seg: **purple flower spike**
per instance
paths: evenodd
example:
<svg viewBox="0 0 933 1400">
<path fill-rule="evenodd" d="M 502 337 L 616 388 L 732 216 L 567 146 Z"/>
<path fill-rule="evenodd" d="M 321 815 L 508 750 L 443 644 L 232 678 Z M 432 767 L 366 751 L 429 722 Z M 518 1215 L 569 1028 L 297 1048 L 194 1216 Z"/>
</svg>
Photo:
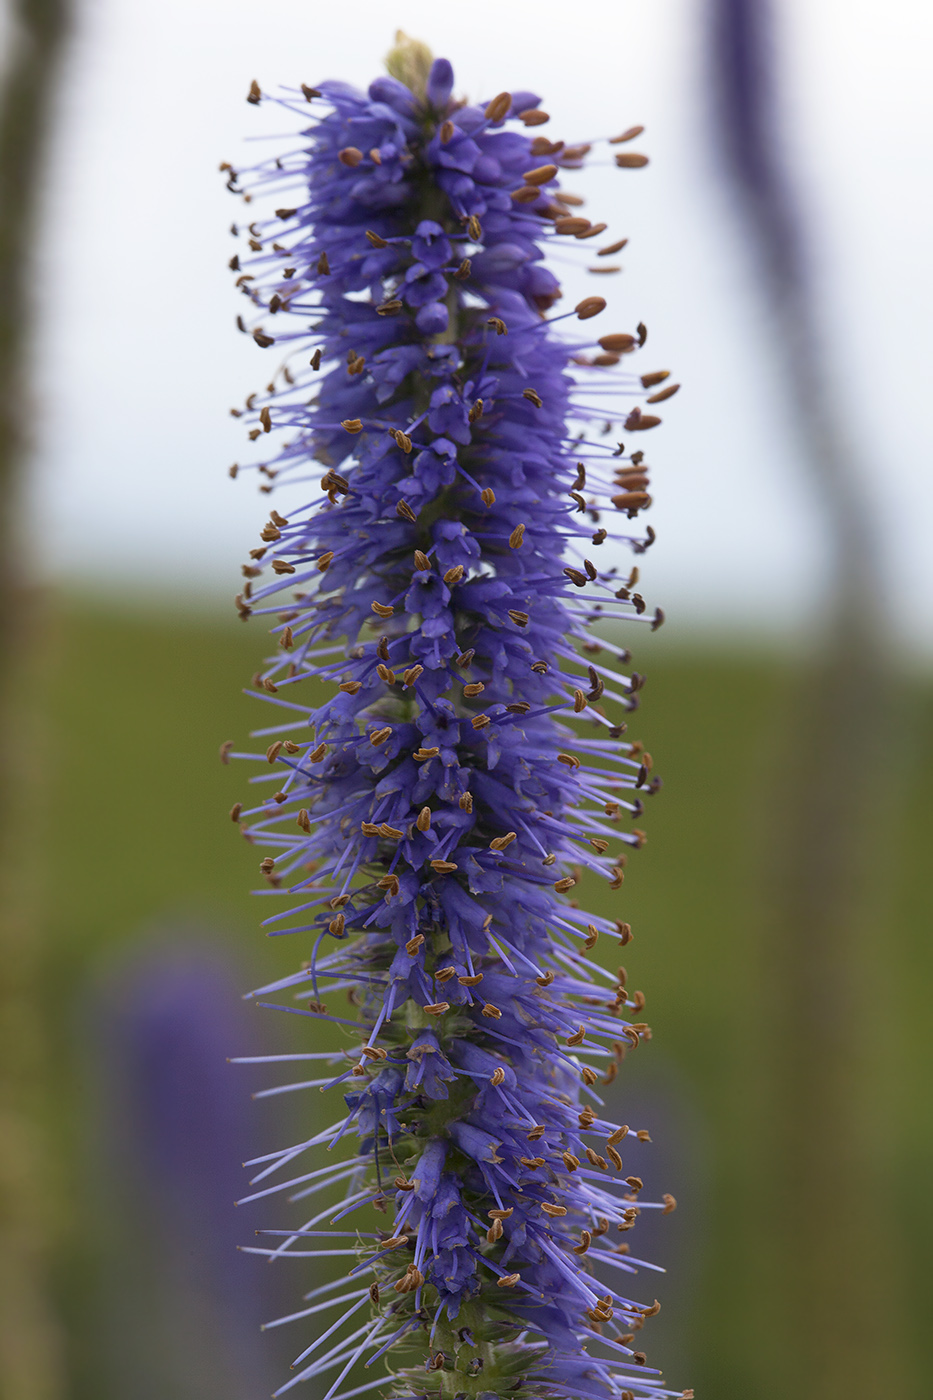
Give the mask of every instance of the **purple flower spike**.
<svg viewBox="0 0 933 1400">
<path fill-rule="evenodd" d="M 639 376 L 623 366 L 647 339 L 644 327 L 597 337 L 588 323 L 606 304 L 594 294 L 563 316 L 548 315 L 561 290 L 542 262 L 547 246 L 600 234 L 557 183 L 561 168 L 578 169 L 588 150 L 534 134 L 547 119 L 534 93 L 501 94 L 478 107 L 451 100 L 451 65 L 421 56 L 421 79 L 379 78 L 365 95 L 335 81 L 276 99 L 289 111 L 316 116 L 297 149 L 229 180 L 249 201 L 249 255 L 232 262 L 252 314 L 239 322 L 271 356 L 271 384 L 246 403 L 251 440 L 272 432 L 260 490 L 301 482 L 298 508 L 273 512 L 247 565 L 239 613 L 269 617 L 280 648 L 253 683 L 275 714 L 263 737 L 255 804 L 233 810 L 251 844 L 272 851 L 260 864 L 270 890 L 293 898 L 265 922 L 271 932 L 302 935 L 302 970 L 252 995 L 329 1024 L 352 1048 L 318 1053 L 345 1105 L 335 1122 L 263 1161 L 256 1182 L 278 1173 L 299 1196 L 339 1184 L 346 1196 L 254 1252 L 270 1257 L 344 1256 L 336 1321 L 310 1333 L 281 1394 L 300 1381 L 324 1375 L 322 1400 L 341 1400 L 381 1385 L 392 1397 L 514 1395 L 521 1400 L 654 1400 L 671 1394 L 638 1348 L 641 1325 L 657 1310 L 627 1243 L 641 1211 L 674 1209 L 673 1197 L 641 1201 L 646 1134 L 608 1120 L 598 1090 L 651 1031 L 641 1019 L 644 998 L 586 957 L 600 939 L 631 940 L 628 923 L 584 913 L 571 894 L 586 871 L 617 891 L 645 797 L 661 785 L 642 746 L 623 737 L 642 682 L 625 648 L 586 630 L 596 621 L 661 624 L 636 590 L 637 576 L 592 563 L 609 536 L 643 554 L 655 533 L 631 524 L 650 504 L 644 454 L 616 440 L 658 425 L 650 405 L 675 393 L 664 370 Z M 304 1169 L 304 1153 L 340 1142 L 347 1157 Z M 599 272 L 620 244 L 583 250 Z M 616 165 L 637 168 L 646 158 L 617 154 Z"/>
</svg>

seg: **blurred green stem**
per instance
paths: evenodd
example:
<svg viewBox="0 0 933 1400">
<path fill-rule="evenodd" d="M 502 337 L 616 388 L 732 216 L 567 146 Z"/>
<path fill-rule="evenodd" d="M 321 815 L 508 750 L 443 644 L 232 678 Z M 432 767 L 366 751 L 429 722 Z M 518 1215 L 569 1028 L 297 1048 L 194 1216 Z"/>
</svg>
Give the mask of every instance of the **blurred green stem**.
<svg viewBox="0 0 933 1400">
<path fill-rule="evenodd" d="M 45 161 L 62 57 L 71 19 L 71 0 L 11 0 L 9 17 L 11 42 L 0 95 L 0 597 L 0 903 L 0 1285 L 0 1394 L 13 1400 L 55 1400 L 64 1393 L 61 1347 L 47 1280 L 53 1212 L 42 1126 L 43 1082 L 50 1069 L 38 990 L 42 971 L 41 924 L 30 888 L 35 832 L 30 823 L 38 782 L 33 762 L 38 745 L 34 706 L 24 693 L 41 667 L 41 602 L 23 583 L 22 472 L 30 448 L 28 371 L 34 306 L 31 272 Z"/>
<path fill-rule="evenodd" d="M 873 1030 L 883 1020 L 877 987 L 872 986 L 872 863 L 878 844 L 876 832 L 890 803 L 884 736 L 897 704 L 897 677 L 886 653 L 877 527 L 856 468 L 858 456 L 826 376 L 809 283 L 772 269 L 771 285 L 790 397 L 808 471 L 822 508 L 826 609 L 789 701 L 769 808 L 765 943 L 762 965 L 770 1099 L 761 1133 L 767 1200 L 757 1333 L 778 1397 L 794 1391 L 810 1400 L 844 1400 L 856 1394 L 904 1393 L 896 1384 L 896 1278 L 890 1185 L 879 1178 L 881 1124 L 877 1065 L 884 1043 Z M 787 1312 L 778 1326 L 771 1306 L 776 1286 Z"/>
</svg>

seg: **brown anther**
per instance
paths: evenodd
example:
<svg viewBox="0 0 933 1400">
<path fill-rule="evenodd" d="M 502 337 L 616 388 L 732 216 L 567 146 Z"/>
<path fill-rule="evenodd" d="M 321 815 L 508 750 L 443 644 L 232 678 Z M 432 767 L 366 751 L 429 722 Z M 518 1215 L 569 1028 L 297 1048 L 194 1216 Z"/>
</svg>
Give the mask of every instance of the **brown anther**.
<svg viewBox="0 0 933 1400">
<path fill-rule="evenodd" d="M 419 549 L 414 550 L 414 562 L 416 570 L 421 571 L 430 571 L 431 567 L 430 559 Z"/>
<path fill-rule="evenodd" d="M 450 980 L 455 974 L 455 968 L 451 965 L 438 970 L 435 974 L 435 982 L 442 984 Z"/>
<path fill-rule="evenodd" d="M 412 523 L 417 522 L 417 516 L 405 500 L 397 503 L 395 508 L 397 516 Z"/>
<path fill-rule="evenodd" d="M 537 985 L 543 988 L 551 985 L 555 979 L 555 973 L 549 969 L 547 972 L 535 979 Z"/>
<path fill-rule="evenodd" d="M 580 1166 L 580 1162 L 578 1158 L 568 1151 L 562 1152 L 562 1160 L 567 1170 L 572 1173 L 576 1171 Z"/>
<path fill-rule="evenodd" d="M 495 330 L 497 335 L 503 335 L 508 333 L 506 324 L 501 318 L 493 317 L 488 319 L 486 324 Z"/>
<path fill-rule="evenodd" d="M 542 166 L 534 168 L 523 173 L 523 178 L 527 185 L 536 186 L 542 186 L 555 178 L 558 173 L 558 167 L 552 164 L 547 164 Z"/>
<path fill-rule="evenodd" d="M 610 256 L 622 250 L 627 244 L 629 240 L 626 237 L 617 242 L 599 250 L 596 255 L 599 257 Z"/>
<path fill-rule="evenodd" d="M 416 820 L 416 826 L 419 831 L 424 832 L 430 830 L 431 820 L 431 809 L 427 806 L 423 806 Z"/>
<path fill-rule="evenodd" d="M 605 308 L 607 303 L 603 297 L 587 297 L 580 301 L 574 309 L 578 319 L 583 320 L 589 319 L 601 313 Z"/>
<path fill-rule="evenodd" d="M 423 934 L 417 934 L 405 944 L 406 952 L 411 956 L 415 956 L 425 941 Z"/>
<path fill-rule="evenodd" d="M 642 168 L 648 165 L 649 161 L 648 157 L 642 154 L 633 152 L 620 152 L 615 155 L 615 164 L 621 168 Z"/>
<path fill-rule="evenodd" d="M 309 763 L 317 763 L 328 753 L 328 746 L 324 743 L 320 743 L 308 756 Z"/>
<path fill-rule="evenodd" d="M 379 1285 L 375 1282 L 369 1285 L 369 1293 L 370 1299 L 374 1306 L 379 1306 L 380 1294 Z"/>
<path fill-rule="evenodd" d="M 485 506 L 490 507 L 494 504 L 496 499 L 494 491 L 490 488 L 484 488 L 480 495 Z"/>
<path fill-rule="evenodd" d="M 505 1220 L 510 1218 L 514 1212 L 514 1207 L 507 1208 L 491 1208 L 487 1210 L 487 1216 L 491 1219 L 496 1219 Z"/>
<path fill-rule="evenodd" d="M 253 330 L 252 335 L 255 342 L 261 348 L 267 348 L 275 343 L 274 337 L 269 336 L 260 329 L 257 328 Z"/>
<path fill-rule="evenodd" d="M 516 549 L 522 547 L 525 530 L 525 525 L 521 522 L 512 530 L 508 541 L 510 548 Z"/>
<path fill-rule="evenodd" d="M 647 398 L 646 402 L 649 404 L 656 404 L 664 401 L 674 396 L 679 390 L 680 384 L 670 385 Z"/>
<path fill-rule="evenodd" d="M 391 617 L 394 613 L 394 607 L 374 601 L 371 604 L 371 611 L 377 616 L 384 619 Z"/>
<path fill-rule="evenodd" d="M 640 377 L 640 381 L 643 387 L 647 389 L 661 383 L 670 376 L 670 371 L 664 370 L 645 374 Z"/>
<path fill-rule="evenodd" d="M 317 262 L 316 267 L 318 274 L 324 276 L 329 275 L 330 269 L 328 255 L 325 249 L 320 255 Z M 271 302 L 270 307 L 271 310 Z"/>
<path fill-rule="evenodd" d="M 273 764 L 276 760 L 283 747 L 283 741 L 275 741 L 266 749 L 266 758 L 269 765 Z"/>
<path fill-rule="evenodd" d="M 374 231 L 366 230 L 366 236 L 372 247 L 379 249 L 388 246 L 387 241 Z"/>
<path fill-rule="evenodd" d="M 490 716 L 482 714 L 472 718 L 471 723 L 474 730 L 478 731 L 488 726 L 491 722 Z"/>
<path fill-rule="evenodd" d="M 513 831 L 491 840 L 489 845 L 489 849 L 495 851 L 503 851 L 517 838 L 517 834 Z"/>
<path fill-rule="evenodd" d="M 606 1151 L 608 1157 L 613 1166 L 617 1170 L 621 1170 L 623 1165 L 622 1157 L 615 1148 L 607 1144 Z"/>
<path fill-rule="evenodd" d="M 665 1193 L 661 1196 L 664 1203 L 662 1214 L 670 1213 L 676 1209 L 677 1203 L 675 1197 L 669 1193 Z"/>
<path fill-rule="evenodd" d="M 400 299 L 390 298 L 375 307 L 376 313 L 382 316 L 394 316 L 400 313 L 403 308 L 403 304 Z"/>
<path fill-rule="evenodd" d="M 578 1116 L 578 1120 L 580 1127 L 585 1128 L 591 1126 L 597 1117 L 591 1106 L 586 1106 L 580 1112 Z"/>
<path fill-rule="evenodd" d="M 643 1182 L 641 1178 L 633 1175 L 625 1178 L 625 1181 L 632 1191 L 639 1192 L 643 1189 Z"/>
<path fill-rule="evenodd" d="M 402 838 L 405 833 L 391 826 L 386 823 L 382 823 L 379 827 L 379 834 L 387 839 L 398 840 Z"/>
<path fill-rule="evenodd" d="M 319 370 L 322 359 L 322 351 L 319 347 L 315 351 L 309 363 L 312 369 L 315 371 Z"/>
<path fill-rule="evenodd" d="M 554 1218 L 559 1218 L 567 1215 L 567 1207 L 552 1204 L 547 1202 L 542 1202 L 541 1208 L 546 1214 Z"/>
<path fill-rule="evenodd" d="M 495 98 L 491 100 L 485 109 L 485 116 L 487 120 L 493 123 L 501 122 L 507 115 L 512 105 L 512 95 L 508 92 L 501 92 Z"/>
<path fill-rule="evenodd" d="M 424 668 L 419 664 L 405 670 L 403 674 L 403 683 L 406 688 L 413 685 L 421 675 Z"/>
<path fill-rule="evenodd" d="M 635 125 L 623 131 L 620 135 L 609 139 L 609 144 L 620 144 L 633 139 L 643 133 L 645 129 L 643 125 Z"/>
<path fill-rule="evenodd" d="M 505 1072 L 502 1067 L 498 1067 L 490 1078 L 490 1083 L 495 1087 L 500 1086 L 505 1080 Z"/>
<path fill-rule="evenodd" d="M 590 1246 L 592 1237 L 588 1230 L 582 1228 L 581 1233 L 581 1244 L 573 1247 L 573 1252 L 579 1255 L 585 1254 L 588 1250 Z"/>
<path fill-rule="evenodd" d="M 531 387 L 523 389 L 522 394 L 523 398 L 532 403 L 535 407 L 540 409 L 544 404 L 538 393 Z"/>
<path fill-rule="evenodd" d="M 585 693 L 580 689 L 574 690 L 574 713 L 581 713 L 587 706 L 587 699 Z"/>
<path fill-rule="evenodd" d="M 513 623 L 520 627 L 524 627 L 528 625 L 529 619 L 529 615 L 521 610 L 509 609 L 508 616 Z M 532 666 L 533 671 L 536 668 Z"/>
<path fill-rule="evenodd" d="M 435 860 L 430 862 L 432 869 L 438 874 L 446 874 L 454 872 L 459 868 L 456 863 L 444 860 Z"/>
<path fill-rule="evenodd" d="M 461 795 L 458 805 L 459 805 L 460 809 L 468 813 L 468 814 L 472 812 L 473 804 L 472 795 L 468 792 Z"/>
<path fill-rule="evenodd" d="M 472 214 L 467 223 L 467 229 L 470 239 L 474 242 L 480 241 L 482 237 L 482 226 L 478 217 Z"/>
<path fill-rule="evenodd" d="M 420 762 L 424 762 L 429 760 L 438 756 L 440 751 L 438 747 L 434 746 L 430 747 L 421 747 L 413 753 L 413 757 Z"/>
<path fill-rule="evenodd" d="M 246 101 L 254 105 L 260 103 L 262 95 L 261 90 L 255 78 L 251 83 Z"/>
<path fill-rule="evenodd" d="M 626 353 L 632 351 L 636 344 L 636 337 L 626 333 L 612 333 L 600 338 L 598 343 L 602 349 L 613 352 Z"/>
<path fill-rule="evenodd" d="M 354 435 L 359 434 L 363 429 L 363 425 L 361 419 L 349 419 L 341 421 L 341 425 L 347 433 Z"/>
<path fill-rule="evenodd" d="M 605 222 L 591 225 L 589 229 L 575 236 L 579 240 L 583 240 L 597 236 L 606 230 L 608 226 Z M 595 269 L 601 271 L 609 269 Z"/>
<path fill-rule="evenodd" d="M 435 1004 L 428 1005 L 423 1008 L 426 1014 L 433 1016 L 439 1016 L 444 1014 L 449 1008 L 449 1003 L 442 1001 Z"/>
<path fill-rule="evenodd" d="M 234 741 L 224 741 L 221 745 L 219 751 L 220 759 L 223 764 L 228 765 L 230 753 L 234 747 Z"/>
<path fill-rule="evenodd" d="M 386 898 L 391 898 L 398 894 L 400 887 L 400 883 L 398 877 L 392 874 L 388 874 L 380 879 L 377 883 L 377 887 L 386 890 Z"/>
<path fill-rule="evenodd" d="M 464 685 L 463 690 L 464 696 L 468 698 L 474 698 L 480 694 L 485 690 L 485 684 L 481 681 Z"/>
<path fill-rule="evenodd" d="M 636 1135 L 639 1141 L 651 1143 L 652 1139 L 648 1130 L 637 1130 Z M 643 995 L 636 992 L 636 996 Z"/>
<path fill-rule="evenodd" d="M 351 167 L 356 167 L 363 161 L 363 153 L 357 148 L 353 146 L 349 146 L 338 151 L 338 159 L 345 165 Z"/>
<path fill-rule="evenodd" d="M 503 1226 L 501 1220 L 495 1219 L 486 1234 L 487 1243 L 495 1243 L 503 1236 Z"/>
<path fill-rule="evenodd" d="M 491 1003 L 487 1003 L 483 1006 L 481 1014 L 488 1019 L 501 1019 L 502 1015 L 502 1011 Z"/>
<path fill-rule="evenodd" d="M 547 1130 L 546 1125 L 536 1125 L 525 1134 L 529 1141 L 537 1141 L 544 1136 Z"/>
<path fill-rule="evenodd" d="M 455 129 L 453 122 L 449 120 L 445 120 L 439 128 L 439 136 L 440 144 L 445 145 L 452 139 Z"/>
<path fill-rule="evenodd" d="M 450 585 L 457 584 L 464 577 L 464 566 L 459 564 L 448 569 L 443 576 L 444 583 Z"/>
<path fill-rule="evenodd" d="M 392 669 L 381 663 L 376 667 L 377 674 L 386 684 L 393 685 L 396 681 L 395 673 Z"/>
<path fill-rule="evenodd" d="M 453 275 L 458 280 L 465 280 L 470 276 L 471 270 L 471 260 L 465 257 Z"/>
<path fill-rule="evenodd" d="M 275 860 L 270 857 L 266 857 L 260 864 L 260 869 L 263 874 L 268 875 L 273 871 L 275 864 Z"/>
<path fill-rule="evenodd" d="M 515 1273 L 506 1275 L 497 1279 L 497 1286 L 501 1288 L 508 1288 L 513 1287 L 519 1282 L 521 1277 L 519 1273 Z"/>
<path fill-rule="evenodd" d="M 541 197 L 542 193 L 541 189 L 537 186 L 533 184 L 527 184 L 517 188 L 511 192 L 510 197 L 513 202 L 519 204 L 529 204 L 536 201 Z"/>
<path fill-rule="evenodd" d="M 341 692 L 353 695 L 357 694 L 361 688 L 361 683 L 357 681 L 350 681 L 339 684 L 338 688 Z"/>
<path fill-rule="evenodd" d="M 237 801 L 230 810 L 230 819 L 236 823 L 238 822 L 243 809 L 243 804 Z"/>
<path fill-rule="evenodd" d="M 394 1249 L 402 1246 L 408 1243 L 408 1236 L 403 1234 L 385 1239 L 379 1243 L 378 1248 L 382 1250 Z"/>
<path fill-rule="evenodd" d="M 580 760 L 573 755 L 562 753 L 557 754 L 558 762 L 568 767 L 573 771 L 580 769 Z"/>
<path fill-rule="evenodd" d="M 272 427 L 270 410 L 268 406 L 264 406 L 260 413 L 260 422 L 265 432 L 270 433 Z"/>
<path fill-rule="evenodd" d="M 555 230 L 558 234 L 575 236 L 586 231 L 591 226 L 589 220 L 581 216 L 566 215 L 555 220 Z"/>
<path fill-rule="evenodd" d="M 581 1025 L 576 1033 L 566 1038 L 565 1043 L 569 1046 L 578 1046 L 584 1041 L 586 1034 L 585 1026 Z"/>
<path fill-rule="evenodd" d="M 391 727 L 386 727 L 370 733 L 370 742 L 372 746 L 377 747 L 386 741 L 390 737 L 392 732 Z"/>
</svg>

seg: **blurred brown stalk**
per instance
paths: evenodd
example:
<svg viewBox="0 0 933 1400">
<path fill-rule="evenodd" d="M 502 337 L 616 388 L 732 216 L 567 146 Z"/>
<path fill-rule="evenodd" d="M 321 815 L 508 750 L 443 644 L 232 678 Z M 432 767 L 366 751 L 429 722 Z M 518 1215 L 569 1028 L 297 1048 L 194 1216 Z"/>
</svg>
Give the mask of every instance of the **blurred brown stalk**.
<svg viewBox="0 0 933 1400">
<path fill-rule="evenodd" d="M 43 1150 L 43 1081 L 49 1070 L 39 995 L 42 962 L 39 913 L 35 907 L 34 828 L 29 820 L 37 789 L 38 724 L 27 693 L 35 684 L 43 661 L 41 601 L 23 578 L 22 474 L 30 452 L 29 363 L 34 306 L 31 271 L 45 165 L 62 57 L 71 22 L 71 0 L 11 0 L 9 46 L 0 93 L 0 597 L 0 925 L 0 1381 L 0 1394 L 12 1400 L 55 1400 L 64 1393 L 62 1355 L 48 1279 L 54 1211 L 48 1154 Z"/>
<path fill-rule="evenodd" d="M 781 113 L 775 76 L 777 10 L 765 0 L 711 0 L 711 56 L 725 164 L 738 197 L 769 309 L 801 457 L 799 479 L 788 472 L 788 491 L 807 486 L 821 526 L 823 589 L 812 610 L 818 630 L 784 705 L 785 719 L 763 812 L 763 932 L 757 998 L 763 1063 L 753 1068 L 757 1093 L 750 1092 L 748 1189 L 739 1224 L 749 1254 L 736 1298 L 756 1395 L 835 1400 L 858 1395 L 902 1394 L 896 1371 L 894 1232 L 878 1167 L 877 1037 L 879 988 L 873 985 L 871 855 L 889 798 L 883 739 L 896 702 L 893 666 L 886 664 L 877 530 L 859 475 L 860 454 L 850 436 L 831 380 L 820 320 L 819 285 L 810 268 L 804 199 L 781 152 Z"/>
</svg>

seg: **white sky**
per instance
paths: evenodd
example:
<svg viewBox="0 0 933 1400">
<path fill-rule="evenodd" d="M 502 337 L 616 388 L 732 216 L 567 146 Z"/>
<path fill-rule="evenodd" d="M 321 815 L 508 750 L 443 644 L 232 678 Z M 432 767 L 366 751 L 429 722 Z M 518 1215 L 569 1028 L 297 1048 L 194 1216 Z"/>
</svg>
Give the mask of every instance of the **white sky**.
<svg viewBox="0 0 933 1400">
<path fill-rule="evenodd" d="M 265 87 L 338 76 L 363 86 L 378 73 L 397 24 L 454 61 L 458 91 L 483 99 L 510 87 L 538 90 L 553 118 L 548 133 L 582 140 L 642 121 L 652 164 L 645 172 L 596 169 L 567 183 L 589 197 L 587 211 L 630 239 L 621 276 L 585 283 L 610 297 L 606 331 L 646 320 L 651 336 L 641 369 L 671 368 L 685 386 L 650 439 L 658 543 L 643 574 L 650 601 L 662 602 L 679 626 L 772 630 L 799 627 L 818 597 L 820 544 L 812 500 L 769 354 L 767 322 L 712 155 L 703 63 L 704 0 L 591 0 L 577 7 L 546 0 L 473 0 L 467 8 L 420 0 L 326 5 L 310 0 L 87 0 L 64 88 L 37 283 L 40 310 L 37 423 L 40 457 L 32 493 L 33 554 L 47 572 L 136 590 L 157 585 L 196 598 L 237 588 L 238 567 L 269 506 L 249 479 L 230 482 L 225 468 L 246 453 L 242 430 L 226 412 L 267 376 L 270 362 L 232 326 L 239 306 L 225 265 L 235 246 L 226 229 L 243 207 L 223 189 L 218 160 L 246 163 L 245 135 L 284 126 L 243 101 L 253 76 Z M 924 652 L 933 654 L 933 552 L 928 547 L 933 489 L 925 448 L 933 282 L 929 161 L 933 98 L 929 75 L 933 9 L 914 0 L 893 0 L 882 9 L 863 0 L 775 0 L 782 28 L 789 136 L 821 265 L 827 331 L 838 389 L 876 510 L 900 633 Z"/>
</svg>

